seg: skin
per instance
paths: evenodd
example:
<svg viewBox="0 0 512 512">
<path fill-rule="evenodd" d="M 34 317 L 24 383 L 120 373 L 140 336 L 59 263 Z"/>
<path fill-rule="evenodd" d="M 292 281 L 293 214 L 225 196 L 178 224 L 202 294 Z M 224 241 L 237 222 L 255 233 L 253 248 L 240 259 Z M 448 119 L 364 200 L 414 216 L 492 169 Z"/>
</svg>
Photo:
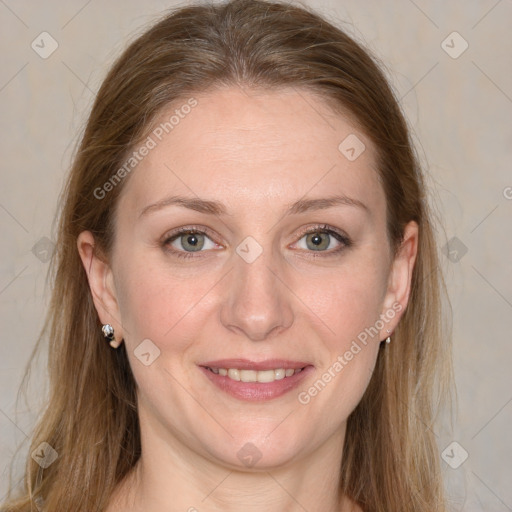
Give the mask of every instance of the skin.
<svg viewBox="0 0 512 512">
<path fill-rule="evenodd" d="M 108 511 L 284 511 L 348 511 L 360 509 L 338 493 L 339 469 L 347 419 L 361 399 L 374 369 L 380 343 L 394 330 L 407 304 L 418 239 L 418 226 L 409 222 L 400 251 L 393 260 L 386 230 L 386 200 L 375 169 L 375 147 L 346 119 L 332 112 L 323 100 L 309 92 L 285 89 L 278 92 L 230 87 L 194 96 L 199 103 L 144 159 L 126 181 L 116 212 L 116 239 L 108 263 L 95 254 L 92 233 L 82 232 L 77 246 L 86 270 L 100 320 L 114 326 L 117 341 L 123 338 L 138 387 L 138 401 L 143 454 L 134 471 L 118 486 Z M 299 388 L 270 401 L 243 402 L 219 390 L 199 371 L 198 362 L 238 357 L 256 360 L 279 358 L 310 362 L 315 368 Z M 318 380 L 366 327 L 374 326 L 380 315 L 392 309 L 394 304 L 402 307 L 330 382 L 305 405 L 296 396 Z M 173 194 L 221 201 L 229 214 L 211 215 L 171 205 L 140 216 L 142 209 Z M 350 204 L 285 216 L 286 206 L 301 198 L 323 198 L 337 193 L 363 202 L 368 210 Z M 172 230 L 183 226 L 210 227 L 201 252 L 193 252 L 184 235 L 164 244 Z M 301 231 L 320 223 L 340 229 L 353 243 L 334 254 L 344 244 L 325 232 L 320 250 Z M 356 134 L 367 148 L 355 161 L 349 161 L 337 148 L 349 134 Z M 247 263 L 235 250 L 248 235 L 254 238 L 264 251 L 253 263 Z M 133 350 L 146 338 L 160 349 L 160 355 L 148 366 L 140 363 Z M 249 442 L 262 454 L 254 467 L 245 467 L 236 453 Z M 173 248 L 193 257 L 181 260 L 170 252 Z M 400 350 L 392 343 L 383 350 Z M 168 119 L 173 106 L 161 119 Z"/>
</svg>

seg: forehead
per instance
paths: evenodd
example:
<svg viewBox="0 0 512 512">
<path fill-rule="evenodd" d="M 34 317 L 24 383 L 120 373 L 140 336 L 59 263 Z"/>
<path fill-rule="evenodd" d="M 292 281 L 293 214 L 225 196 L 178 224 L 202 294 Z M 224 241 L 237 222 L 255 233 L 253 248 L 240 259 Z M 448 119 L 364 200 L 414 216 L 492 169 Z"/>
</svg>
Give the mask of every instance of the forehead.
<svg viewBox="0 0 512 512">
<path fill-rule="evenodd" d="M 308 91 L 289 88 L 278 90 L 260 90 L 231 87 L 194 95 L 175 102 L 158 116 L 149 135 L 151 148 L 131 174 L 121 196 L 121 204 L 135 214 L 150 202 L 160 200 L 173 192 L 196 197 L 220 200 L 234 209 L 275 207 L 276 202 L 288 203 L 301 197 L 321 197 L 327 194 L 340 193 L 362 200 L 374 208 L 384 208 L 384 199 L 375 168 L 375 150 L 370 140 L 353 125 L 348 118 L 333 111 L 325 101 Z"/>
</svg>

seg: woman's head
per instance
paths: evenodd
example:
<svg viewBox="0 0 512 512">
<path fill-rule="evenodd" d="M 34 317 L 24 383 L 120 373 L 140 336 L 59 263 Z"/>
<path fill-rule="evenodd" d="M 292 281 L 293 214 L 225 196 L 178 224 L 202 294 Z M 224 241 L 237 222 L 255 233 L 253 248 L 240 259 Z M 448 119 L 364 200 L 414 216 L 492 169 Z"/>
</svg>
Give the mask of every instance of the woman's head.
<svg viewBox="0 0 512 512">
<path fill-rule="evenodd" d="M 53 408 L 37 433 L 60 453 L 59 462 L 47 469 L 38 490 L 48 504 L 78 508 L 77 485 L 85 476 L 96 491 L 93 505 L 102 505 L 121 478 L 134 466 L 142 452 L 157 446 L 147 436 L 156 434 L 196 457 L 233 468 L 244 467 L 244 449 L 259 453 L 255 471 L 305 461 L 334 437 L 340 441 L 342 491 L 370 510 L 440 510 L 441 487 L 434 441 L 424 427 L 433 421 L 435 379 L 449 376 L 439 318 L 440 284 L 434 239 L 423 180 L 398 103 L 374 61 L 352 38 L 305 9 L 280 3 L 238 0 L 223 4 L 185 7 L 166 17 L 131 44 L 111 69 L 97 96 L 65 190 L 55 262 L 55 285 L 50 325 Z M 244 369 L 243 360 L 269 363 L 264 369 L 306 368 L 294 378 L 299 382 L 292 390 L 266 401 L 247 390 L 226 392 L 215 385 L 219 368 Z M 104 342 L 100 325 L 110 323 L 122 345 L 115 351 Z M 75 474 L 55 484 L 66 467 L 74 467 Z M 428 473 L 418 473 L 417 462 L 431 467 Z M 392 345 L 380 344 L 392 332 Z M 266 372 L 259 378 L 279 378 Z"/>
<path fill-rule="evenodd" d="M 374 144 L 341 115 L 332 113 L 323 100 L 297 88 L 251 90 L 232 87 L 195 94 L 196 107 L 148 153 L 131 174 L 120 194 L 113 222 L 114 236 L 107 262 L 93 254 L 94 238 L 90 231 L 83 232 L 77 241 L 102 324 L 109 323 L 124 341 L 139 393 L 139 412 L 149 424 L 157 420 L 192 451 L 239 466 L 238 451 L 249 441 L 262 453 L 260 469 L 303 459 L 337 433 L 343 437 L 343 424 L 362 397 L 373 369 L 381 340 L 394 330 L 406 305 L 417 246 L 417 224 L 409 222 L 399 253 L 393 259 L 386 224 L 386 198 L 376 170 Z M 221 386 L 234 382 L 228 377 L 213 377 L 211 370 L 248 369 L 238 359 L 257 364 L 254 370 L 304 369 L 300 383 L 283 395 L 263 400 L 251 390 L 234 389 L 234 398 L 209 383 L 208 378 L 218 379 Z M 306 391 L 331 368 L 332 382 L 318 393 Z M 155 131 L 176 109 L 174 104 L 156 120 Z M 356 154 L 347 153 L 341 141 L 350 140 Z M 343 357 L 352 347 L 354 358 L 344 362 Z M 293 411 L 293 417 L 276 428 L 277 423 Z M 196 230 L 195 234 L 179 234 L 179 229 Z M 373 328 L 369 339 L 360 335 Z M 151 354 L 141 362 L 140 352 Z M 294 382 L 287 377 L 280 384 Z"/>
</svg>

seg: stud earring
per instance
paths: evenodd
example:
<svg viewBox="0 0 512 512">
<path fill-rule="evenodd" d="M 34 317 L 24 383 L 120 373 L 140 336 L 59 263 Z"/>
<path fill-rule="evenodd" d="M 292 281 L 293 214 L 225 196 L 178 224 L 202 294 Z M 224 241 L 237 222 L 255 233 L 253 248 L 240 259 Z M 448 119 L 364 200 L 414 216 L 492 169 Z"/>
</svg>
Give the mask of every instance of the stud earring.
<svg viewBox="0 0 512 512">
<path fill-rule="evenodd" d="M 389 330 L 387 330 L 388 336 L 385 341 L 386 341 L 386 342 L 388 345 L 391 341 L 391 337 L 388 335 L 392 332 Z"/>
<path fill-rule="evenodd" d="M 109 343 L 112 348 L 117 349 L 120 345 L 122 340 L 118 342 L 115 340 L 114 331 L 113 327 L 109 324 L 104 324 L 102 327 L 102 331 L 105 338 Z"/>
</svg>

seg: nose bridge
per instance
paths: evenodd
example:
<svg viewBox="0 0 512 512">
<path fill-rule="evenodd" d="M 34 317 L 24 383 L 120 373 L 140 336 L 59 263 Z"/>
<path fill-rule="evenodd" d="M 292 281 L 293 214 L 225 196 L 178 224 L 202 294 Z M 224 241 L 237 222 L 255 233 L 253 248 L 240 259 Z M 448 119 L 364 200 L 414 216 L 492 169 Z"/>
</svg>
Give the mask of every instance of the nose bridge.
<svg viewBox="0 0 512 512">
<path fill-rule="evenodd" d="M 268 337 L 272 331 L 280 331 L 289 327 L 293 321 L 293 314 L 289 294 L 279 275 L 284 267 L 279 252 L 274 251 L 271 238 L 264 234 L 258 235 L 259 242 L 254 236 L 248 236 L 239 243 L 233 255 L 233 270 L 230 274 L 228 290 L 221 314 L 222 322 L 226 328 L 243 332 L 250 340 L 262 340 Z"/>
</svg>

